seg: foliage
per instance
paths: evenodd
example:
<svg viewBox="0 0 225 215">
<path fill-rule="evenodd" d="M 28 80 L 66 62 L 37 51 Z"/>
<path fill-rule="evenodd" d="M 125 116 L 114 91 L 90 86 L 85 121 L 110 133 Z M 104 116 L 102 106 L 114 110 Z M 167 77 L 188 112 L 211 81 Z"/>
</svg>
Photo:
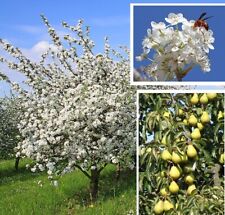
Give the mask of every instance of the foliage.
<svg viewBox="0 0 225 215">
<path fill-rule="evenodd" d="M 17 145 L 20 140 L 20 136 L 19 131 L 17 127 L 17 125 L 19 121 L 19 117 L 21 117 L 21 109 L 19 104 L 19 100 L 15 97 L 8 98 L 6 97 L 4 98 L 0 98 L 0 159 L 6 158 L 15 157 L 15 153 L 14 149 Z"/>
<path fill-rule="evenodd" d="M 153 210 L 156 204 L 160 200 L 169 200 L 173 206 L 166 214 L 180 214 L 184 215 L 189 214 L 223 214 L 224 207 L 223 190 L 223 167 L 224 161 L 221 157 L 224 153 L 224 94 L 218 94 L 212 99 L 204 100 L 204 98 L 211 98 L 209 94 L 193 94 L 199 98 L 194 102 L 192 94 L 182 94 L 178 93 L 174 94 L 140 94 L 139 142 L 140 146 L 140 176 L 139 180 L 140 184 L 140 214 L 154 214 Z M 178 192 L 172 193 L 172 188 L 170 191 L 170 183 L 175 181 L 179 188 Z M 196 138 L 193 132 L 196 128 L 200 128 L 200 122 L 203 127 L 200 131 L 201 138 Z M 203 112 L 207 112 L 210 118 L 210 122 L 201 123 L 207 118 L 202 118 Z M 193 146 L 197 152 L 197 155 L 192 157 L 190 151 L 188 150 L 189 146 Z M 175 177 L 171 171 L 172 167 L 176 167 L 181 176 Z M 188 175 L 194 177 L 194 182 L 187 182 L 185 178 Z M 193 114 L 198 121 L 194 123 L 190 119 Z M 161 154 L 166 151 L 169 153 L 167 158 Z M 190 185 L 193 189 L 193 183 L 197 188 L 190 192 Z M 164 187 L 166 191 L 166 194 L 161 191 Z"/>
</svg>

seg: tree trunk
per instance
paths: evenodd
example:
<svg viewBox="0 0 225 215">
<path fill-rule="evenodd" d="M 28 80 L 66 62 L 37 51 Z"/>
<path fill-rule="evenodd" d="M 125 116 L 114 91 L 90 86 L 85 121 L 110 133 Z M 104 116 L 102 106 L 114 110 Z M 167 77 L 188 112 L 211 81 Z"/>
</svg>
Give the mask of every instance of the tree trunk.
<svg viewBox="0 0 225 215">
<path fill-rule="evenodd" d="M 95 170 L 91 170 L 91 177 L 90 186 L 90 190 L 91 198 L 92 202 L 95 202 L 97 199 L 98 193 L 99 177 L 100 174 L 96 168 Z"/>
<path fill-rule="evenodd" d="M 15 169 L 17 172 L 18 169 L 20 158 L 21 157 L 16 157 L 15 164 Z"/>
</svg>

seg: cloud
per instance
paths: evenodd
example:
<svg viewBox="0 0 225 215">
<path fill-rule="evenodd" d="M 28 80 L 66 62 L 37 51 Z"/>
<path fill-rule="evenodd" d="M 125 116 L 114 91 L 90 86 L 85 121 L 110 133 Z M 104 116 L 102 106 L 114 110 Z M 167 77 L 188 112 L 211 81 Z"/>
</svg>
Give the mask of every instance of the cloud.
<svg viewBox="0 0 225 215">
<path fill-rule="evenodd" d="M 98 18 L 93 18 L 90 22 L 91 25 L 93 25 L 101 27 L 116 27 L 120 26 L 129 25 L 129 17 L 125 16 L 114 16 L 110 17 Z"/>
<path fill-rule="evenodd" d="M 34 45 L 34 46 L 29 49 L 21 49 L 24 55 L 28 58 L 36 62 L 40 60 L 42 54 L 44 53 L 50 48 L 56 51 L 56 47 L 48 41 L 39 41 L 39 42 Z"/>
<path fill-rule="evenodd" d="M 47 51 L 50 47 L 54 50 L 57 48 L 52 44 L 47 41 L 40 41 L 30 48 L 29 49 L 21 48 L 21 50 L 25 56 L 35 62 L 38 62 L 40 59 L 42 54 Z M 14 70 L 9 69 L 6 64 L 0 64 L 0 71 L 2 72 L 9 77 L 9 79 L 17 83 L 18 83 L 26 89 L 28 87 L 23 83 L 26 79 L 26 77 L 21 73 Z M 0 97 L 3 97 L 10 94 L 10 86 L 2 81 L 0 81 Z M 0 56 L 1 56 L 12 61 L 14 61 L 14 58 L 13 58 L 5 52 L 4 53 L 1 49 L 0 51 Z"/>
<path fill-rule="evenodd" d="M 29 49 L 24 49 L 26 48 L 21 49 L 21 50 L 25 56 L 35 62 L 38 62 L 40 59 L 42 54 L 47 51 L 50 47 L 55 50 L 55 46 L 47 41 L 41 41 L 37 43 L 34 46 Z M 10 69 L 4 64 L 0 64 L 0 71 L 2 72 L 10 78 L 10 80 L 12 80 L 18 83 L 22 83 L 25 79 L 24 75 L 19 72 Z M 1 56 L 11 61 L 12 61 L 16 60 L 13 58 L 5 52 L 4 53 L 1 49 L 0 51 L 0 56 Z"/>
</svg>

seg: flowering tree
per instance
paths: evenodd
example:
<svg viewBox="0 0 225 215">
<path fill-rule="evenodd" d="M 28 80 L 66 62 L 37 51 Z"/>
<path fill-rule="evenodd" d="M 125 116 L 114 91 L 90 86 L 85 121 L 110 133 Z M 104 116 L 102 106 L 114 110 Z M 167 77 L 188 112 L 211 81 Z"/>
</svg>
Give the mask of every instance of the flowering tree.
<svg viewBox="0 0 225 215">
<path fill-rule="evenodd" d="M 17 127 L 17 123 L 18 123 L 21 112 L 21 111 L 18 99 L 14 97 L 9 98 L 5 97 L 0 99 L 0 159 L 5 159 L 15 157 L 15 153 L 14 149 L 17 145 L 20 139 L 19 131 Z M 15 167 L 18 168 L 18 162 L 19 160 L 17 159 Z"/>
<path fill-rule="evenodd" d="M 176 80 L 180 81 L 191 71 L 194 66 L 199 65 L 204 72 L 210 72 L 210 64 L 208 56 L 209 50 L 214 48 L 212 44 L 214 43 L 213 31 L 209 30 L 202 26 L 202 27 L 195 26 L 195 21 L 193 20 L 188 21 L 181 13 L 177 14 L 171 13 L 165 19 L 168 24 L 161 22 L 157 23 L 153 21 L 151 23 L 151 28 L 147 30 L 147 35 L 144 39 L 142 44 L 143 46 L 143 53 L 139 56 L 136 57 L 136 60 L 141 61 L 146 59 L 152 62 L 144 68 L 144 72 L 150 75 L 150 80 L 155 81 L 167 81 Z M 152 49 L 154 52 L 150 53 Z M 153 59 L 150 57 L 153 56 Z"/>
<path fill-rule="evenodd" d="M 25 113 L 18 126 L 24 140 L 20 142 L 17 148 L 17 156 L 26 156 L 36 161 L 36 164 L 32 167 L 32 171 L 40 170 L 42 171 L 46 170 L 50 178 L 55 174 L 63 174 L 77 168 L 83 172 L 90 180 L 90 187 L 92 199 L 96 201 L 100 173 L 107 164 L 120 162 L 133 167 L 134 165 L 131 157 L 135 151 L 135 100 L 134 92 L 129 83 L 129 61 L 121 54 L 111 49 L 106 38 L 103 54 L 94 54 L 93 49 L 95 45 L 89 36 L 89 27 L 83 27 L 83 22 L 81 19 L 76 26 L 70 26 L 64 22 L 62 23 L 65 28 L 71 30 L 76 36 L 65 35 L 63 43 L 44 16 L 42 17 L 54 44 L 47 52 L 42 55 L 42 60 L 38 63 L 34 63 L 23 55 L 19 49 L 14 47 L 5 41 L 0 40 L 0 44 L 4 50 L 17 60 L 15 61 L 9 61 L 1 56 L 0 61 L 8 65 L 9 68 L 20 72 L 26 76 L 26 84 L 32 89 L 27 91 L 18 84 L 13 82 L 2 73 L 0 76 L 6 81 L 11 84 L 13 89 L 17 91 L 21 100 Z M 124 48 L 127 55 L 128 51 Z"/>
</svg>

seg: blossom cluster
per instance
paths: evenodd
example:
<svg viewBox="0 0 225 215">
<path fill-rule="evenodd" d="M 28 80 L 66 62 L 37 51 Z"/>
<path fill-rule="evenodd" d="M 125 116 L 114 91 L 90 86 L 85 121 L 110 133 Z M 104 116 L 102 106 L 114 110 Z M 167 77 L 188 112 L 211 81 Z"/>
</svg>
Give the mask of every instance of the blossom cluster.
<svg viewBox="0 0 225 215">
<path fill-rule="evenodd" d="M 95 44 L 89 37 L 90 32 L 89 27 L 83 27 L 83 22 L 81 19 L 76 26 L 71 26 L 63 21 L 63 26 L 71 31 L 76 36 L 65 35 L 63 43 L 46 18 L 42 17 L 47 27 L 54 45 L 50 47 L 48 51 L 42 55 L 42 59 L 39 63 L 35 63 L 25 57 L 19 49 L 15 48 L 5 41 L 1 40 L 0 45 L 12 56 L 16 58 L 18 62 L 12 62 L 0 57 L 0 61 L 7 64 L 9 68 L 22 72 L 26 77 L 26 84 L 32 89 L 28 91 L 22 88 L 17 84 L 12 82 L 2 74 L 0 76 L 12 85 L 12 86 L 19 94 L 25 113 L 19 125 L 19 129 L 23 138 L 17 148 L 17 156 L 26 156 L 36 161 L 36 165 L 32 167 L 32 171 L 40 170 L 42 171 L 47 170 L 48 174 L 59 173 L 64 173 L 70 171 L 76 167 L 84 171 L 91 169 L 101 169 L 105 164 L 112 163 L 124 162 L 131 167 L 134 165 L 131 157 L 135 152 L 135 96 L 133 88 L 129 83 L 129 61 L 125 56 L 129 54 L 126 48 L 124 48 L 126 54 L 122 54 L 110 48 L 107 37 L 105 40 L 104 52 L 101 54 L 94 54 L 93 49 Z"/>
<path fill-rule="evenodd" d="M 199 65 L 204 72 L 210 72 L 210 63 L 208 55 L 210 49 L 214 49 L 213 44 L 214 42 L 213 31 L 204 27 L 194 27 L 195 20 L 188 20 L 180 13 L 178 14 L 170 13 L 167 18 L 164 19 L 168 23 L 162 22 L 157 23 L 153 21 L 151 23 L 151 28 L 147 29 L 147 35 L 144 39 L 142 44 L 143 46 L 143 53 L 139 56 L 136 57 L 136 60 L 141 61 L 147 59 L 152 62 L 147 66 L 146 66 L 145 70 L 151 77 L 152 81 L 165 81 L 176 80 L 181 81 L 194 66 Z M 155 53 L 150 53 L 152 49 Z"/>
</svg>

